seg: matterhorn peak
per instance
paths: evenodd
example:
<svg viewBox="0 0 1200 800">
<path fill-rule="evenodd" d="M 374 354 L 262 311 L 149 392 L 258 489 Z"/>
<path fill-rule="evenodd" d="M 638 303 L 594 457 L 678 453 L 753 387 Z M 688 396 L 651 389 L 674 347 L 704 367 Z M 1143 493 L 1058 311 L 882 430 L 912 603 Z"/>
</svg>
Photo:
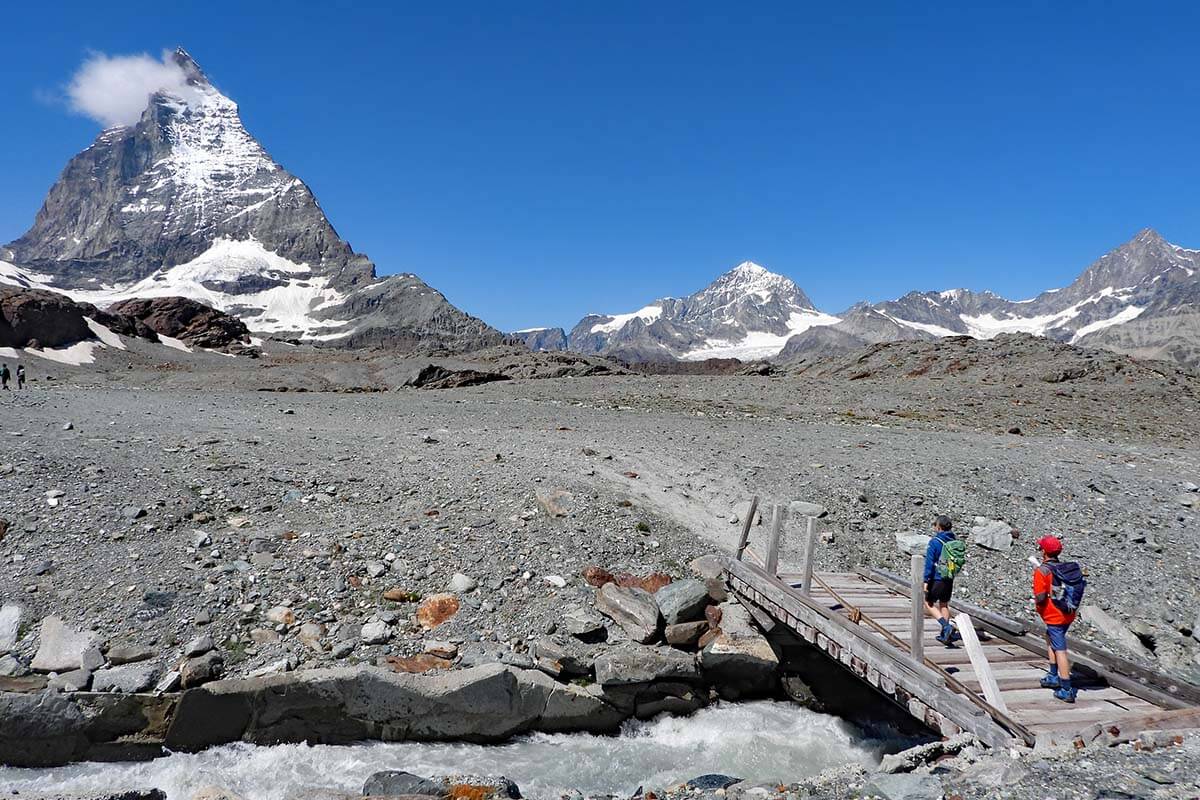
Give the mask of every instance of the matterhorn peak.
<svg viewBox="0 0 1200 800">
<path fill-rule="evenodd" d="M 170 58 L 183 72 L 189 85 L 199 87 L 209 87 L 211 83 L 202 69 L 188 51 L 181 47 L 177 47 L 171 54 Z"/>
</svg>

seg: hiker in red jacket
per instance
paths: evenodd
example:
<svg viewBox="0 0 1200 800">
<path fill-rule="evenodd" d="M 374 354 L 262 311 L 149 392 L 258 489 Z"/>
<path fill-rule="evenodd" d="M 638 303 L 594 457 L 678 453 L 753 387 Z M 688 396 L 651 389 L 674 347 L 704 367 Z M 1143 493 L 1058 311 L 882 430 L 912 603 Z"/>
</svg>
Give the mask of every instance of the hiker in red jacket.
<svg viewBox="0 0 1200 800">
<path fill-rule="evenodd" d="M 1041 554 L 1042 563 L 1035 568 L 1033 575 L 1033 594 L 1036 607 L 1046 626 L 1046 638 L 1048 646 L 1049 671 L 1041 680 L 1041 687 L 1054 689 L 1054 697 L 1068 703 L 1075 703 L 1077 690 L 1072 684 L 1071 668 L 1066 637 L 1067 631 L 1074 619 L 1086 585 L 1080 565 L 1074 562 L 1059 562 L 1059 556 L 1063 549 L 1061 540 L 1048 534 L 1040 539 L 1037 544 Z"/>
</svg>

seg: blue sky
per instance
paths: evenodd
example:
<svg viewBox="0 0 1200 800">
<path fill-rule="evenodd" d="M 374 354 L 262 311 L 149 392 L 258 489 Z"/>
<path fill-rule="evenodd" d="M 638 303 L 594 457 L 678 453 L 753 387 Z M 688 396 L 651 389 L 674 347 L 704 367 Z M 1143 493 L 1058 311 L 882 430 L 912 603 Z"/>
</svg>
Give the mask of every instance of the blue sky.
<svg viewBox="0 0 1200 800">
<path fill-rule="evenodd" d="M 338 231 L 385 272 L 415 271 L 458 305 L 501 328 L 573 324 L 587 311 L 630 311 L 659 296 L 687 294 L 743 259 L 754 260 L 795 279 L 824 311 L 922 289 L 968 286 L 1020 298 L 1068 282 L 1092 260 L 1149 225 L 1176 243 L 1200 248 L 1200 72 L 1195 63 L 1198 4 L 1135 3 L 756 3 L 535 2 L 422 4 L 294 2 L 284 10 L 241 11 L 240 3 L 103 2 L 20 3 L 5 9 L 0 241 L 21 235 L 68 158 L 89 144 L 99 127 L 54 99 L 90 50 L 123 55 L 184 45 L 242 110 L 244 122 L 279 162 L 310 184 Z"/>
</svg>

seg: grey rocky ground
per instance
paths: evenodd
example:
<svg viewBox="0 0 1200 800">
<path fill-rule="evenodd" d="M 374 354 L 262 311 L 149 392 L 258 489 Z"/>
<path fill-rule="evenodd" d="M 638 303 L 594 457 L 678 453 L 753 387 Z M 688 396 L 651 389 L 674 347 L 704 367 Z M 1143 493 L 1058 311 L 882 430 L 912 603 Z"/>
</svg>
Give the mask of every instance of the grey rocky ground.
<svg viewBox="0 0 1200 800">
<path fill-rule="evenodd" d="M 947 369 L 958 357 L 917 352 L 857 368 L 848 361 L 773 375 L 522 377 L 592 369 L 498 351 L 470 361 L 478 369 L 511 371 L 518 379 L 441 392 L 397 389 L 421 362 L 380 354 L 323 353 L 268 344 L 260 360 L 136 347 L 81 369 L 35 361 L 29 391 L 0 396 L 1 601 L 21 608 L 14 627 L 3 668 L 20 673 L 39 648 L 39 622 L 51 614 L 109 647 L 142 648 L 164 673 L 197 638 L 210 637 L 229 675 L 306 666 L 334 666 L 428 653 L 469 663 L 501 657 L 527 667 L 532 642 L 564 627 L 564 610 L 592 605 L 594 592 L 580 576 L 586 566 L 684 576 L 690 559 L 736 541 L 735 506 L 756 493 L 767 503 L 800 499 L 824 505 L 819 567 L 844 570 L 865 564 L 903 571 L 909 557 L 897 548 L 896 533 L 927 530 L 934 513 L 949 513 L 967 529 L 975 516 L 1006 522 L 1021 533 L 1007 552 L 972 546 L 959 595 L 1014 616 L 1029 616 L 1027 558 L 1038 535 L 1056 532 L 1091 570 L 1088 603 L 1108 613 L 1076 627 L 1081 635 L 1195 681 L 1200 677 L 1196 576 L 1200 571 L 1196 380 L 1188 374 L 1102 365 L 1052 382 L 1042 376 L 1072 371 L 1035 352 L 975 353 L 967 366 Z M 463 608 L 431 632 L 419 625 L 416 601 L 451 590 Z M 1121 776 L 1124 753 L 1114 748 L 1090 758 Z M 783 560 L 794 559 L 799 537 L 786 539 Z"/>
</svg>

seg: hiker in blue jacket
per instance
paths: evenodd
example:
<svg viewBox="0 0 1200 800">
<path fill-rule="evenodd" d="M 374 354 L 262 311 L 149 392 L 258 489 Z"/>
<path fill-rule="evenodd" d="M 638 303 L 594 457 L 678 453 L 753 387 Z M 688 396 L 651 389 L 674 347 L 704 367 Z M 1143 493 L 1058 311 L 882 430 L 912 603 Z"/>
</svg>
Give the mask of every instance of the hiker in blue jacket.
<svg viewBox="0 0 1200 800">
<path fill-rule="evenodd" d="M 965 546 L 952 532 L 952 522 L 948 516 L 939 514 L 933 525 L 934 532 L 926 549 L 924 572 L 925 606 L 930 616 L 939 622 L 941 631 L 936 638 L 940 642 L 949 646 L 961 637 L 951 621 L 949 608 L 954 578 L 961 569 L 965 560 Z"/>
</svg>

